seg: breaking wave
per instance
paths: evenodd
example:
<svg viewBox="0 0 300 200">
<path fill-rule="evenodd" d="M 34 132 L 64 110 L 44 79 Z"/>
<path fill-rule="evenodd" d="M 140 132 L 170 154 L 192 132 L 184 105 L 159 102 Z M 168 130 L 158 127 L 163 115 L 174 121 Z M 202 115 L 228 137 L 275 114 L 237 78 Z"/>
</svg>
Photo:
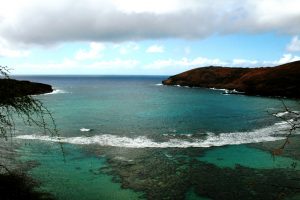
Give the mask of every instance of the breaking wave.
<svg viewBox="0 0 300 200">
<path fill-rule="evenodd" d="M 170 134 L 164 134 L 163 136 L 167 140 L 163 142 L 158 142 L 145 136 L 140 136 L 133 138 L 127 137 L 108 134 L 97 135 L 89 137 L 88 136 L 68 137 L 54 137 L 38 135 L 20 135 L 15 138 L 30 140 L 37 140 L 53 142 L 58 142 L 82 145 L 86 145 L 93 144 L 103 146 L 121 147 L 132 148 L 177 148 L 200 147 L 208 147 L 217 146 L 232 145 L 263 142 L 280 140 L 285 139 L 285 135 L 287 130 L 289 126 L 287 122 L 279 122 L 281 123 L 276 123 L 272 126 L 267 127 L 247 132 L 237 132 L 216 134 L 212 133 L 207 133 L 204 137 L 200 138 L 195 135 L 189 135 L 189 137 L 182 137 L 182 135 Z"/>
<path fill-rule="evenodd" d="M 227 89 L 222 89 L 214 88 L 210 88 L 208 89 L 214 90 L 221 91 L 225 92 L 229 90 Z"/>
<path fill-rule="evenodd" d="M 63 90 L 58 89 L 54 89 L 53 92 L 44 94 L 45 95 L 59 94 L 60 94 L 69 93 Z"/>
<path fill-rule="evenodd" d="M 81 128 L 80 131 L 83 132 L 90 132 L 91 130 L 92 129 L 85 128 Z"/>
<path fill-rule="evenodd" d="M 292 118 L 299 119 L 299 113 L 300 115 L 299 111 L 286 111 L 282 112 L 274 113 L 273 115 L 280 118 L 287 118 L 285 119 L 289 118 Z"/>
</svg>

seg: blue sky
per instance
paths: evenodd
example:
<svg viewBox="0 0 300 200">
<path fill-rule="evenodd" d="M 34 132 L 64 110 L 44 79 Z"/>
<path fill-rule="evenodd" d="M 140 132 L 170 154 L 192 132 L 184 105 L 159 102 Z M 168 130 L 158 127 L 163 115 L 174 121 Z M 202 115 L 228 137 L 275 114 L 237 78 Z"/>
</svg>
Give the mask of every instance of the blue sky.
<svg viewBox="0 0 300 200">
<path fill-rule="evenodd" d="M 212 1 L 204 0 L 168 0 L 162 1 L 150 0 L 87 0 L 83 1 L 59 0 L 46 1 L 30 0 L 26 1 L 12 0 L 8 3 L 1 0 L 0 15 L 0 64 L 11 68 L 12 74 L 122 74 L 169 75 L 178 73 L 192 68 L 213 65 L 239 67 L 250 67 L 273 66 L 300 59 L 300 0 L 247 0 L 243 1 L 235 0 Z"/>
</svg>

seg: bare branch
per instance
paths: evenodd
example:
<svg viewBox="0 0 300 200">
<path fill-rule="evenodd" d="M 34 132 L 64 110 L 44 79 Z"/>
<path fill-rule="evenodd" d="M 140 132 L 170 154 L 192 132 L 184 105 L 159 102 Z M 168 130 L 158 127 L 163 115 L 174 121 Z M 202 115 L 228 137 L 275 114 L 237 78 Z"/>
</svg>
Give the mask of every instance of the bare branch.
<svg viewBox="0 0 300 200">
<path fill-rule="evenodd" d="M 22 95 L 21 91 L 17 90 L 18 89 L 12 91 L 4 86 L 2 88 L 4 92 L 0 90 L 1 97 L 0 100 L 0 137 L 4 138 L 7 140 L 9 135 L 11 139 L 15 132 L 15 126 L 16 128 L 15 119 L 16 117 L 21 119 L 25 125 L 38 127 L 42 129 L 44 134 L 48 134 L 51 136 L 57 136 L 59 139 L 59 136 L 56 124 L 51 112 L 47 109 L 41 101 L 37 99 L 32 96 L 26 95 Z M 9 69 L 6 67 L 0 67 L 0 78 L 10 79 L 9 75 Z M 61 148 L 63 153 L 63 157 L 65 160 L 62 144 L 60 143 Z M 7 93 L 4 91 L 11 92 L 10 94 L 5 94 Z"/>
<path fill-rule="evenodd" d="M 283 151 L 290 142 L 290 138 L 296 130 L 300 128 L 300 124 L 298 120 L 300 117 L 300 113 L 290 110 L 283 100 L 281 98 L 281 102 L 283 106 L 285 112 L 288 112 L 284 115 L 280 115 L 280 112 L 274 113 L 272 114 L 276 117 L 284 121 L 288 124 L 289 124 L 289 128 L 285 131 L 287 131 L 287 133 L 286 137 L 283 143 L 279 148 L 273 149 L 272 154 L 274 155 L 272 156 L 280 155 L 284 152 Z M 289 116 L 290 117 L 285 117 L 285 116 Z"/>
</svg>

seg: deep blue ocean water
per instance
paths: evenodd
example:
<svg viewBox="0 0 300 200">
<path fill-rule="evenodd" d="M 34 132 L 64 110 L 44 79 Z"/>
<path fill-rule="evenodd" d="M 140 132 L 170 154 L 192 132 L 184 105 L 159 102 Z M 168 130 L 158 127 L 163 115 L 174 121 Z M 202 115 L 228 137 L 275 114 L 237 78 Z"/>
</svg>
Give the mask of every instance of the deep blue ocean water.
<svg viewBox="0 0 300 200">
<path fill-rule="evenodd" d="M 244 146 L 245 144 L 280 140 L 287 125 L 272 114 L 283 110 L 282 102 L 278 99 L 265 97 L 253 97 L 241 95 L 225 95 L 222 90 L 217 90 L 201 88 L 191 88 L 161 85 L 161 81 L 168 77 L 162 76 L 17 76 L 18 79 L 28 80 L 50 84 L 56 90 L 52 93 L 35 97 L 44 102 L 48 109 L 52 112 L 59 130 L 60 141 L 65 143 L 67 154 L 66 159 L 70 161 L 63 164 L 59 146 L 53 145 L 58 139 L 43 135 L 40 130 L 19 124 L 16 133 L 18 138 L 31 144 L 20 148 L 21 160 L 37 160 L 41 165 L 31 170 L 32 176 L 42 181 L 42 189 L 52 193 L 60 199 L 137 199 L 141 197 L 141 193 L 128 189 L 121 189 L 119 181 L 112 181 L 112 177 L 104 173 L 89 173 L 109 164 L 105 161 L 110 153 L 87 153 L 84 149 L 88 146 L 99 148 L 105 148 L 132 149 L 159 149 L 174 148 L 185 149 L 189 147 L 204 149 L 206 153 L 196 159 L 224 167 L 233 167 L 238 164 L 254 168 L 283 168 L 289 166 L 293 159 L 283 157 L 274 162 L 267 152 Z M 285 100 L 285 102 L 292 110 L 299 111 L 299 104 L 292 100 Z M 196 198 L 195 194 L 188 194 L 187 199 Z M 63 185 L 57 184 L 58 178 Z M 257 159 L 253 164 L 252 159 Z M 117 153 L 113 155 L 118 158 Z"/>
</svg>

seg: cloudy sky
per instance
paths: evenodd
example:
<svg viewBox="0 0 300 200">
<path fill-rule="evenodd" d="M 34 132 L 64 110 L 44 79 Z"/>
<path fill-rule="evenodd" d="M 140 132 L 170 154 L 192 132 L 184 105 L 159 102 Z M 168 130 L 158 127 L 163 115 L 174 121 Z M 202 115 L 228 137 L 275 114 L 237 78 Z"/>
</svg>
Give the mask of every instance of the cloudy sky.
<svg viewBox="0 0 300 200">
<path fill-rule="evenodd" d="M 222 0 L 218 1 L 204 0 L 8 0 L 0 0 L 0 64 L 11 68 L 13 74 L 128 74 L 165 75 L 174 74 L 192 68 L 211 65 L 217 65 L 239 67 L 272 66 L 300 59 L 300 0 Z"/>
</svg>

